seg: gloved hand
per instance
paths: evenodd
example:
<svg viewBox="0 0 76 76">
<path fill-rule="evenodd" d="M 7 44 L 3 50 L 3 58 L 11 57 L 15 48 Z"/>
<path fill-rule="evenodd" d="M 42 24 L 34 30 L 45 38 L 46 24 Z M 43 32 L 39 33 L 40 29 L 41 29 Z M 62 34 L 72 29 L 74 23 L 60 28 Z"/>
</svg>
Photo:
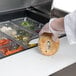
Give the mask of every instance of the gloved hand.
<svg viewBox="0 0 76 76">
<path fill-rule="evenodd" d="M 45 32 L 50 33 L 54 34 L 53 35 L 53 40 L 56 41 L 57 40 L 59 35 L 63 33 L 64 33 L 64 18 L 52 18 L 54 19 L 50 19 L 50 21 L 44 25 L 44 26 L 39 33 L 39 36 Z"/>
</svg>

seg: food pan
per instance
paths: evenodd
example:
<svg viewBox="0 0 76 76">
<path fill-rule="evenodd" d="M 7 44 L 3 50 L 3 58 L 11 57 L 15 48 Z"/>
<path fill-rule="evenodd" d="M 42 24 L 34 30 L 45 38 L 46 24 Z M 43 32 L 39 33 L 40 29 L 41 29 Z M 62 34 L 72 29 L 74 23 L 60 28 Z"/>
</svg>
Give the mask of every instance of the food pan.
<svg viewBox="0 0 76 76">
<path fill-rule="evenodd" d="M 19 44 L 26 48 L 30 48 L 28 46 L 29 41 L 33 38 L 34 38 L 34 36 L 35 34 L 29 32 L 29 31 L 18 26 L 9 21 L 4 22 L 0 23 L 0 31 L 6 34 L 11 37 L 11 38 L 15 40 L 19 43 L 21 43 Z"/>
<path fill-rule="evenodd" d="M 26 18 L 20 18 L 12 20 L 12 22 L 27 29 L 30 31 L 35 31 L 33 32 L 39 33 L 40 30 L 43 26 L 43 24 L 35 20 L 28 17 L 24 17 Z"/>
<path fill-rule="evenodd" d="M 7 35 L 0 31 L 0 58 L 2 58 L 10 55 L 23 50 L 25 49 L 20 45 L 19 45 Z"/>
</svg>

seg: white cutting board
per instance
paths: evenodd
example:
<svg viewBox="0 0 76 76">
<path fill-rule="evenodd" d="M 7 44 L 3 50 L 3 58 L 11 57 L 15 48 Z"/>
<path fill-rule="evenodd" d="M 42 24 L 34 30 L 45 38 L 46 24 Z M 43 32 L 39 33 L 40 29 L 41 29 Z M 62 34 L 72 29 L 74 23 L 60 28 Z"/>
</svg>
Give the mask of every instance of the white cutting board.
<svg viewBox="0 0 76 76">
<path fill-rule="evenodd" d="M 11 56 L 0 60 L 0 76 L 48 76 L 48 75 L 56 72 L 76 62 L 76 45 L 69 45 L 67 40 L 66 38 L 62 38 L 60 42 L 61 42 L 60 45 L 60 47 L 58 51 L 55 55 L 51 56 L 45 56 L 40 53 L 38 47 L 33 48 L 26 51 L 24 51 L 22 52 Z"/>
</svg>

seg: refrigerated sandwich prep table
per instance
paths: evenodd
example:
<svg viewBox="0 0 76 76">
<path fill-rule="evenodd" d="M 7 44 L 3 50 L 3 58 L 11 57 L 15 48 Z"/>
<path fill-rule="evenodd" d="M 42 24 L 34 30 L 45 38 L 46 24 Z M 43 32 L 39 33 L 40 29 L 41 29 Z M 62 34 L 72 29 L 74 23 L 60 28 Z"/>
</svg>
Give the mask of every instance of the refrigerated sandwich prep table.
<svg viewBox="0 0 76 76">
<path fill-rule="evenodd" d="M 36 44 L 29 44 L 29 41 L 38 37 L 38 34 L 41 29 L 42 28 L 44 24 L 48 22 L 50 18 L 57 17 L 62 17 L 66 15 L 67 13 L 67 12 L 60 10 L 56 8 L 51 9 L 52 7 L 53 0 L 49 0 L 49 1 L 42 2 L 41 4 L 33 5 L 28 7 L 17 9 L 15 9 L 7 11 L 0 12 L 0 45 L 1 43 L 0 50 L 0 58 L 3 58 L 16 53 L 20 52 L 24 50 L 26 50 L 30 48 L 32 48 L 38 45 Z M 48 12 L 44 12 L 47 11 L 47 8 L 49 8 Z M 61 37 L 65 36 L 66 35 L 62 35 Z"/>
</svg>

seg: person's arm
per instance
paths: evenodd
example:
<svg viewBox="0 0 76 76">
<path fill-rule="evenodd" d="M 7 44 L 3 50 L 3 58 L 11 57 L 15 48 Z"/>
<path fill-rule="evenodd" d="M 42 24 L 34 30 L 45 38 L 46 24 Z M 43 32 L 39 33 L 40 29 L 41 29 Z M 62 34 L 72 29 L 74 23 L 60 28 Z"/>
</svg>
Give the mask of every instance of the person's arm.
<svg viewBox="0 0 76 76">
<path fill-rule="evenodd" d="M 58 37 L 58 33 L 59 34 L 63 32 L 65 32 L 67 36 L 68 40 L 70 44 L 76 44 L 76 11 L 74 11 L 74 12 L 69 14 L 62 18 L 57 18 L 53 20 L 52 20 L 51 24 L 50 21 L 45 25 L 44 26 L 41 30 L 39 34 L 41 35 L 41 34 L 45 32 L 52 33 L 53 33 L 54 36 L 53 37 L 54 40 L 56 41 Z"/>
<path fill-rule="evenodd" d="M 64 17 L 64 25 L 66 34 L 70 44 L 76 44 L 76 11 L 74 11 L 74 12 L 69 14 Z"/>
</svg>

